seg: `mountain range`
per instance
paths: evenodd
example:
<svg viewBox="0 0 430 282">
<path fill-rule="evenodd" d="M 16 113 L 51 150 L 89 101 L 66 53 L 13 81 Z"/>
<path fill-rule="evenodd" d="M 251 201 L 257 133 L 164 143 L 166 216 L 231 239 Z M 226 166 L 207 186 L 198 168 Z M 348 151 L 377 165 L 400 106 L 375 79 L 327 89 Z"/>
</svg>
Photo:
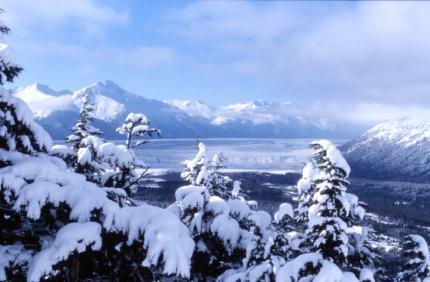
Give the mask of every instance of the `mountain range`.
<svg viewBox="0 0 430 282">
<path fill-rule="evenodd" d="M 410 117 L 387 122 L 378 125 L 369 130 L 358 138 L 345 144 L 341 148 L 346 158 L 352 169 L 353 175 L 369 178 L 392 180 L 406 180 L 416 182 L 428 182 L 430 178 L 430 120 L 420 117 Z"/>
<path fill-rule="evenodd" d="M 323 118 L 306 118 L 299 114 L 299 107 L 291 102 L 283 103 L 277 103 L 262 101 L 254 101 L 217 107 L 211 106 L 199 101 L 170 100 L 164 101 L 149 99 L 125 90 L 112 81 L 104 81 L 95 83 L 89 86 L 73 92 L 69 90 L 56 91 L 45 85 L 37 83 L 28 86 L 15 89 L 16 95 L 28 104 L 38 122 L 56 139 L 62 139 L 69 134 L 71 128 L 77 119 L 80 106 L 85 95 L 91 95 L 95 102 L 95 125 L 104 131 L 106 138 L 113 139 L 119 138 L 115 131 L 128 113 L 133 112 L 145 113 L 153 125 L 161 129 L 163 138 L 309 138 L 350 138 L 357 135 L 359 131 L 352 126 Z"/>
<path fill-rule="evenodd" d="M 112 81 L 102 81 L 73 92 L 68 90 L 56 91 L 45 85 L 38 83 L 15 89 L 15 93 L 28 104 L 38 122 L 57 140 L 62 140 L 69 134 L 78 117 L 83 98 L 87 95 L 92 96 L 95 102 L 95 126 L 101 129 L 107 139 L 120 139 L 115 130 L 122 122 L 128 113 L 133 112 L 146 114 L 154 127 L 161 129 L 161 137 L 166 138 L 334 138 L 351 139 L 359 134 L 363 128 L 321 118 L 305 118 L 299 114 L 301 110 L 293 102 L 277 103 L 262 101 L 255 101 L 216 107 L 208 105 L 201 101 L 181 100 L 172 100 L 162 101 L 151 99 L 126 91 Z M 380 124 L 369 130 L 359 137 L 348 142 L 340 147 L 352 168 L 353 176 L 379 179 L 404 180 L 423 182 L 430 180 L 430 121 L 423 118 L 410 117 Z"/>
</svg>

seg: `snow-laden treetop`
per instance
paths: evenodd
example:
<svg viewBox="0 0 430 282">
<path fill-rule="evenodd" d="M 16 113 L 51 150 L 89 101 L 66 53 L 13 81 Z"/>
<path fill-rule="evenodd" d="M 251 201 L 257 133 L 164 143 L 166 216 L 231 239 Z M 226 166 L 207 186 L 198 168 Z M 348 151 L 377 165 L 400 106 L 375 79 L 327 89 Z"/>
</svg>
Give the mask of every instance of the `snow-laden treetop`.
<svg viewBox="0 0 430 282">
<path fill-rule="evenodd" d="M 313 145 L 318 145 L 322 148 L 321 149 L 326 151 L 327 157 L 333 166 L 340 168 L 346 173 L 346 177 L 348 177 L 351 171 L 350 167 L 345 159 L 338 149 L 337 149 L 335 145 L 329 141 L 322 139 L 324 140 L 315 141 L 310 144 Z"/>
</svg>

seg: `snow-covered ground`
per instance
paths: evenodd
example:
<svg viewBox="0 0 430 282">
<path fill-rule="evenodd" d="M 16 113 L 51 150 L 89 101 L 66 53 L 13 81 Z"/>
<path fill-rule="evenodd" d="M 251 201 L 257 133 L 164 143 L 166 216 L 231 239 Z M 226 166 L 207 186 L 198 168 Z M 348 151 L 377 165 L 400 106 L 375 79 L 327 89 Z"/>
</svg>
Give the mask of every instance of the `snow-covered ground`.
<svg viewBox="0 0 430 282">
<path fill-rule="evenodd" d="M 221 152 L 228 158 L 227 165 L 229 172 L 261 172 L 282 173 L 288 171 L 298 172 L 302 170 L 303 164 L 307 162 L 310 155 L 309 144 L 312 140 L 304 139 L 204 139 L 203 142 L 207 145 L 209 158 L 213 155 Z M 195 155 L 196 151 L 197 143 L 196 139 L 153 139 L 146 145 L 136 148 L 137 157 L 142 160 L 153 169 L 166 169 L 176 171 L 183 170 L 182 161 L 190 158 Z M 337 144 L 341 144 L 345 142 L 344 140 L 333 140 Z"/>
</svg>

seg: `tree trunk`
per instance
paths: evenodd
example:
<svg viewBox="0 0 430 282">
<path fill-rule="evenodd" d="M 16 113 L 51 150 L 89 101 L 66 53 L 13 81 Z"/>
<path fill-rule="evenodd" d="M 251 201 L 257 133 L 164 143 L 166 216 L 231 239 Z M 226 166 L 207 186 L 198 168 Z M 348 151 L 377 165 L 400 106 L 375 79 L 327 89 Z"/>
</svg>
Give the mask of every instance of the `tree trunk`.
<svg viewBox="0 0 430 282">
<path fill-rule="evenodd" d="M 78 282 L 79 280 L 80 263 L 78 257 L 76 256 L 74 256 L 69 263 L 69 269 L 68 278 L 68 282 Z"/>
</svg>

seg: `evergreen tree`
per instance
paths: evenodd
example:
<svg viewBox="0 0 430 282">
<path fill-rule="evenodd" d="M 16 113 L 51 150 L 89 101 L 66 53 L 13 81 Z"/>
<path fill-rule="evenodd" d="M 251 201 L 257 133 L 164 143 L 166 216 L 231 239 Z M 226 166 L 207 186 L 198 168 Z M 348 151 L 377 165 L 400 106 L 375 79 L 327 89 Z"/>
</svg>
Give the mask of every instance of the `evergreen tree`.
<svg viewBox="0 0 430 282">
<path fill-rule="evenodd" d="M 69 171 L 61 160 L 47 155 L 52 142 L 48 134 L 32 120 L 30 109 L 21 101 L 3 89 L 0 90 L 0 140 L 5 140 L 0 148 L 1 161 L 0 170 L 0 223 L 2 227 L 0 231 L 0 253 L 2 260 L 0 267 L 0 280 L 13 281 L 51 279 L 74 281 L 89 279 L 101 279 L 135 281 L 161 279 L 162 275 L 189 276 L 190 262 L 194 244 L 189 236 L 188 231 L 175 216 L 165 210 L 144 204 L 137 207 L 123 207 L 109 197 L 109 193 L 125 196 L 125 191 L 121 189 L 107 189 L 86 181 L 84 177 Z"/>
<path fill-rule="evenodd" d="M 196 279 L 204 279 L 207 277 L 217 277 L 223 268 L 222 261 L 228 258 L 234 252 L 234 248 L 237 243 L 238 238 L 232 239 L 229 246 L 224 246 L 224 241 L 216 232 L 214 228 L 212 231 L 212 224 L 217 216 L 223 216 L 223 220 L 219 223 L 226 224 L 225 228 L 231 228 L 238 229 L 238 223 L 229 217 L 226 210 L 215 211 L 210 208 L 219 203 L 224 203 L 223 209 L 228 209 L 224 200 L 218 197 L 213 197 L 206 186 L 208 179 L 206 153 L 206 145 L 199 141 L 197 154 L 194 159 L 184 161 L 185 170 L 180 176 L 192 185 L 178 188 L 175 195 L 177 201 L 175 205 L 169 208 L 176 209 L 176 213 L 185 225 L 189 228 L 194 240 L 196 243 L 196 250 L 193 256 L 193 274 Z"/>
<path fill-rule="evenodd" d="M 81 106 L 79 118 L 75 125 L 73 126 L 72 130 L 72 134 L 66 137 L 66 142 L 70 144 L 76 152 L 77 151 L 83 147 L 83 139 L 89 136 L 101 136 L 102 132 L 98 129 L 92 126 L 92 122 L 94 118 L 93 116 L 95 109 L 93 98 L 89 95 L 85 95 Z"/>
<path fill-rule="evenodd" d="M 122 126 L 117 129 L 118 133 L 126 135 L 126 139 L 125 146 L 119 145 L 119 146 L 109 143 L 110 145 L 103 145 L 104 161 L 108 163 L 110 167 L 105 173 L 103 185 L 109 187 L 115 187 L 124 189 L 129 197 L 133 196 L 137 190 L 138 186 L 147 174 L 148 167 L 146 167 L 144 163 L 136 158 L 132 148 L 142 145 L 149 141 L 147 139 L 136 142 L 136 144 L 132 145 L 132 141 L 133 137 L 150 137 L 155 134 L 159 135 L 160 130 L 156 128 L 150 128 L 148 118 L 143 114 L 129 113 Z"/>
<path fill-rule="evenodd" d="M 219 156 L 215 156 L 213 160 L 208 162 L 206 155 L 206 146 L 199 142 L 197 155 L 194 159 L 185 161 L 185 170 L 182 174 L 183 178 L 191 184 L 177 189 L 175 195 L 177 202 L 168 209 L 175 213 L 189 229 L 196 243 L 196 248 L 192 261 L 192 271 L 195 279 L 204 281 L 215 278 L 228 269 L 232 270 L 242 267 L 249 243 L 257 239 L 256 234 L 268 226 L 263 219 L 262 213 L 268 216 L 270 224 L 270 216 L 264 212 L 258 213 L 251 210 L 248 204 L 240 193 L 240 182 L 229 181 L 232 191 L 225 191 L 224 180 L 218 169 L 222 167 L 219 161 Z"/>
<path fill-rule="evenodd" d="M 226 168 L 225 164 L 227 160 L 224 154 L 220 153 L 213 156 L 212 160 L 208 164 L 208 177 L 207 186 L 212 194 L 220 197 L 224 199 L 228 199 L 232 197 L 232 189 L 233 181 L 230 177 L 221 174 L 220 170 Z"/>
<path fill-rule="evenodd" d="M 240 281 L 274 281 L 276 271 L 286 263 L 289 259 L 293 257 L 293 253 L 290 247 L 290 241 L 295 240 L 294 236 L 289 232 L 294 230 L 291 225 L 293 217 L 293 210 L 290 204 L 283 203 L 275 214 L 272 222 L 270 216 L 264 212 L 258 211 L 245 218 L 240 221 L 242 227 L 249 232 L 249 242 L 247 246 L 246 258 L 243 260 L 242 277 Z"/>
<path fill-rule="evenodd" d="M 0 52 L 0 85 L 3 85 L 8 82 L 12 82 L 19 74 L 23 69 L 18 65 L 14 62 L 13 57 L 9 48 L 5 41 L 4 36 L 8 34 L 10 31 L 9 27 L 8 27 L 0 21 L 0 45 L 1 43 Z M 0 14 L 4 13 L 2 9 L 0 9 Z"/>
<path fill-rule="evenodd" d="M 348 239 L 347 230 L 348 226 L 353 222 L 349 215 L 349 207 L 348 202 L 345 197 L 347 187 L 349 183 L 347 179 L 350 170 L 348 165 L 339 152 L 329 141 L 323 140 L 311 143 L 311 147 L 314 151 L 313 158 L 320 173 L 313 179 L 313 185 L 315 185 L 315 193 L 312 199 L 308 214 L 309 221 L 306 233 L 307 238 L 311 251 L 321 253 L 324 259 L 331 261 L 342 267 L 346 262 L 348 251 Z"/>
<path fill-rule="evenodd" d="M 99 129 L 92 127 L 94 108 L 93 98 L 88 95 L 86 95 L 83 100 L 80 111 L 79 119 L 73 127 L 72 130 L 72 134 L 66 137 L 66 142 L 71 146 L 72 150 L 69 150 L 66 145 L 55 145 L 51 153 L 53 155 L 61 158 L 76 172 L 85 175 L 87 180 L 101 185 L 101 177 L 103 170 L 103 162 L 102 157 L 97 149 L 105 141 L 99 137 L 103 134 Z"/>
<path fill-rule="evenodd" d="M 51 141 L 45 132 L 36 124 L 31 121 L 31 115 L 30 111 L 23 102 L 13 96 L 10 92 L 0 86 L 0 153 L 1 157 L 0 164 L 0 256 L 3 262 L 0 266 L 0 280 L 17 279 L 24 280 L 26 270 L 33 251 L 40 249 L 39 237 L 48 235 L 52 233 L 49 229 L 49 224 L 54 224 L 52 217 L 48 218 L 43 222 L 37 222 L 32 226 L 30 219 L 15 209 L 14 205 L 17 195 L 8 188 L 18 181 L 24 181 L 11 177 L 7 178 L 4 174 L 20 157 L 28 157 L 42 153 L 46 153 L 50 147 Z M 12 81 L 22 69 L 14 63 L 11 59 L 7 45 L 0 51 L 0 85 Z M 0 42 L 4 42 L 3 36 L 9 32 L 9 28 L 0 22 Z"/>
<path fill-rule="evenodd" d="M 404 240 L 402 245 L 403 249 L 403 256 L 406 262 L 402 267 L 402 271 L 397 275 L 397 281 L 419 282 L 430 281 L 430 260 L 429 249 L 427 243 L 423 237 L 419 235 L 412 234 L 404 237 Z"/>
<path fill-rule="evenodd" d="M 128 150 L 132 148 L 132 147 L 136 147 L 147 143 L 147 139 L 142 140 L 138 141 L 135 145 L 132 145 L 132 137 L 143 137 L 147 136 L 150 137 L 154 135 L 159 135 L 161 131 L 157 128 L 151 128 L 150 123 L 146 116 L 141 113 L 130 113 L 126 118 L 123 124 L 116 130 L 120 134 L 126 135 L 126 140 L 125 144 Z"/>
<path fill-rule="evenodd" d="M 201 186 L 206 186 L 208 181 L 208 175 L 206 155 L 206 145 L 199 141 L 198 146 L 198 152 L 194 159 L 184 161 L 183 164 L 185 168 L 183 172 L 181 173 L 181 177 L 184 181 L 188 182 L 192 185 Z"/>
<path fill-rule="evenodd" d="M 327 139 L 311 143 L 311 147 L 314 151 L 312 158 L 312 164 L 308 164 L 303 171 L 303 178 L 298 182 L 299 194 L 299 222 L 304 221 L 307 226 L 305 233 L 305 240 L 301 246 L 307 251 L 320 253 L 324 260 L 328 260 L 342 268 L 346 268 L 354 272 L 357 278 L 363 269 L 374 268 L 377 255 L 369 243 L 369 229 L 364 226 L 360 226 L 359 222 L 363 219 L 365 212 L 364 208 L 365 204 L 359 201 L 355 195 L 346 192 L 349 185 L 347 178 L 350 172 L 349 166 L 339 151 Z"/>
</svg>

